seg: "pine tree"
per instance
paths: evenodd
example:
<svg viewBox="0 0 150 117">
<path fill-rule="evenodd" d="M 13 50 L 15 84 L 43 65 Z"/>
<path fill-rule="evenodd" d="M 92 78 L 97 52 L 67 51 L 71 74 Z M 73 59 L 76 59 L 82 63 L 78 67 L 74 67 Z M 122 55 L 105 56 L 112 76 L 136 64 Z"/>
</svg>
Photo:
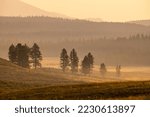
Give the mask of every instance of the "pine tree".
<svg viewBox="0 0 150 117">
<path fill-rule="evenodd" d="M 107 72 L 107 71 L 106 67 L 104 63 L 103 62 L 100 66 L 100 71 L 102 76 L 104 77 L 106 72 Z"/>
<path fill-rule="evenodd" d="M 23 45 L 20 43 L 18 43 L 16 47 L 16 61 L 18 65 L 23 67 L 27 68 L 31 67 L 29 65 L 29 54 L 30 50 L 28 46 L 26 45 L 27 44 Z"/>
<path fill-rule="evenodd" d="M 18 43 L 16 47 L 16 51 L 17 57 L 16 56 L 17 60 L 17 64 L 20 66 L 23 66 L 23 61 L 22 61 L 24 56 L 23 55 L 22 48 L 22 44 L 20 43 Z"/>
<path fill-rule="evenodd" d="M 24 55 L 22 62 L 23 60 L 23 67 L 28 68 L 30 68 L 29 58 L 30 54 L 30 49 L 26 44 L 22 46 L 22 47 L 23 57 Z"/>
<path fill-rule="evenodd" d="M 88 56 L 88 58 L 90 65 L 90 72 L 92 72 L 94 63 L 94 59 L 93 55 L 89 52 L 87 58 Z"/>
<path fill-rule="evenodd" d="M 82 73 L 87 74 L 91 73 L 90 72 L 90 61 L 88 57 L 89 56 L 85 56 L 83 60 L 81 65 L 82 67 Z"/>
<path fill-rule="evenodd" d="M 39 66 L 41 67 L 41 63 L 40 62 L 42 59 L 42 54 L 41 54 L 39 46 L 35 43 L 34 44 L 32 48 L 31 47 L 30 55 L 32 60 L 33 66 L 35 69 Z"/>
<path fill-rule="evenodd" d="M 72 73 L 77 72 L 78 72 L 78 66 L 79 60 L 77 55 L 77 51 L 76 53 L 75 49 L 72 49 L 71 53 L 70 54 L 70 60 L 71 64 L 70 62 L 71 68 Z"/>
<path fill-rule="evenodd" d="M 16 53 L 16 49 L 14 45 L 12 44 L 9 48 L 9 52 L 8 53 L 9 59 L 12 63 L 16 63 L 16 55 L 17 57 Z"/>
<path fill-rule="evenodd" d="M 60 66 L 62 69 L 64 73 L 65 71 L 67 67 L 68 65 L 69 67 L 69 57 L 65 48 L 63 48 L 60 56 Z"/>
</svg>

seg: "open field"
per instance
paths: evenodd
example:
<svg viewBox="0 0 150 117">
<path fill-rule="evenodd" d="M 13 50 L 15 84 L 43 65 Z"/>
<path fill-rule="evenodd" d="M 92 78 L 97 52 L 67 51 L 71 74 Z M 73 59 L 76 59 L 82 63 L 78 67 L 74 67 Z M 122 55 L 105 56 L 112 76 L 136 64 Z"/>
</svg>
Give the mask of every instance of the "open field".
<svg viewBox="0 0 150 117">
<path fill-rule="evenodd" d="M 93 72 L 93 74 L 89 75 L 84 75 L 80 73 L 76 74 L 71 74 L 70 72 L 64 73 L 60 70 L 55 68 L 44 68 L 35 70 L 33 69 L 24 69 L 20 67 L 10 63 L 6 60 L 0 59 L 0 99 L 150 99 L 150 72 L 148 67 L 144 67 L 138 68 L 134 67 L 127 69 L 127 67 L 122 69 L 121 77 L 117 77 L 114 71 L 114 68 L 110 67 L 108 67 L 108 72 L 105 77 L 102 77 L 98 71 L 98 69 Z"/>
<path fill-rule="evenodd" d="M 51 99 L 70 99 L 68 100 L 82 99 L 90 100 L 97 99 L 150 99 L 150 81 L 146 81 L 144 82 L 124 82 L 106 83 L 90 83 L 79 85 L 74 85 L 56 86 L 49 86 L 41 88 L 37 88 L 19 91 L 8 93 L 0 96 L 0 99 L 28 99 L 36 99 L 40 100 Z"/>
</svg>

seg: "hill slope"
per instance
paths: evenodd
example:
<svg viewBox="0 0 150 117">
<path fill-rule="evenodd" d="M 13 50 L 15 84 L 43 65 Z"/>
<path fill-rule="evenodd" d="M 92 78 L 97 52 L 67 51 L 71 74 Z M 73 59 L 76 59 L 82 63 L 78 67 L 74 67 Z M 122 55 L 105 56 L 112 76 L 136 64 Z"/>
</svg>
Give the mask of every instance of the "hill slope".
<svg viewBox="0 0 150 117">
<path fill-rule="evenodd" d="M 30 89 L 41 87 L 40 88 L 48 86 L 66 85 L 70 85 L 73 84 L 73 85 L 77 84 L 81 84 L 89 82 L 100 82 L 103 80 L 99 79 L 96 79 L 94 80 L 89 77 L 72 75 L 73 74 L 66 74 L 61 71 L 57 69 L 36 69 L 38 70 L 30 69 L 25 69 L 11 63 L 6 60 L 0 58 L 0 95 L 11 92 Z M 107 82 L 107 81 L 108 80 L 104 81 Z"/>
<path fill-rule="evenodd" d="M 58 17 L 65 17 L 63 18 L 67 17 L 67 16 L 57 13 L 52 12 L 48 12 L 33 6 L 23 2 L 24 1 L 18 0 L 0 0 L 0 16 L 43 16 Z"/>
<path fill-rule="evenodd" d="M 127 78 L 131 80 L 130 82 L 126 79 L 111 78 L 113 77 L 109 78 L 105 77 L 105 78 L 93 76 L 85 76 L 80 74 L 74 75 L 67 73 L 63 73 L 59 70 L 50 69 L 46 69 L 30 70 L 22 68 L 11 63 L 5 60 L 0 58 L 0 99 L 118 99 L 123 98 L 128 99 L 128 97 L 133 96 L 132 100 L 133 99 L 139 99 L 139 96 L 142 96 L 142 99 L 149 99 L 150 91 L 150 82 L 148 81 L 133 82 L 131 78 Z"/>
<path fill-rule="evenodd" d="M 67 78 L 67 75 L 63 74 L 60 70 L 51 69 L 47 70 L 41 69 L 37 70 L 31 69 L 26 69 L 11 63 L 8 61 L 0 58 L 0 81 L 4 81 L 8 82 L 19 83 L 30 84 L 30 85 L 34 83 L 35 85 L 39 85 L 43 86 L 47 84 L 48 85 L 52 85 L 65 84 L 69 83 L 70 84 L 79 82 L 82 83 L 82 81 L 77 81 L 77 82 L 72 79 Z"/>
<path fill-rule="evenodd" d="M 70 20 L 58 18 L 42 17 L 27 17 L 23 18 L 19 17 L 0 17 L 0 26 L 1 24 L 0 31 L 0 36 L 4 38 L 9 38 L 10 36 L 12 37 L 26 39 L 31 39 L 44 40 L 42 39 L 48 40 L 52 39 L 50 40 L 58 39 L 56 40 L 65 39 L 79 39 L 83 38 L 87 39 L 96 38 L 106 37 L 107 38 L 113 37 L 126 36 L 135 35 L 139 33 L 148 34 L 150 33 L 150 27 L 148 27 L 140 25 L 128 23 L 121 23 L 101 22 L 91 22 L 83 20 Z"/>
<path fill-rule="evenodd" d="M 6 60 L 0 58 L 0 94 L 21 90 L 34 88 L 39 87 L 44 87 L 48 85 L 48 86 L 62 84 L 62 85 L 65 84 L 72 83 L 70 84 L 82 83 L 82 81 L 75 81 L 68 78 L 64 75 L 61 74 L 63 73 L 56 73 L 57 71 L 48 72 L 42 71 L 38 71 L 26 69 L 23 68 L 18 66 L 11 63 Z"/>
</svg>

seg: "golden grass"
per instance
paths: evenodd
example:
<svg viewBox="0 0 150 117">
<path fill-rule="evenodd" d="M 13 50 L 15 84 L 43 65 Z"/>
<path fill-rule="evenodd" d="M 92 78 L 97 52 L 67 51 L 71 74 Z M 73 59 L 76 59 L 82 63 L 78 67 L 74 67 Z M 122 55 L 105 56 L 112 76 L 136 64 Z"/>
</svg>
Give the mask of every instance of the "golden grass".
<svg viewBox="0 0 150 117">
<path fill-rule="evenodd" d="M 150 81 L 145 81 L 133 82 L 129 81 L 131 82 L 123 82 L 105 83 L 92 83 L 73 85 L 69 85 L 55 86 L 51 86 L 36 88 L 23 90 L 7 93 L 0 95 L 0 99 L 18 99 L 25 100 L 23 99 L 30 100 L 32 99 L 37 100 L 45 100 L 49 99 L 54 100 L 59 99 L 63 100 L 65 99 L 74 100 L 79 99 L 77 100 L 84 99 L 82 100 L 108 99 L 128 99 L 132 100 L 139 99 L 150 99 Z"/>
</svg>

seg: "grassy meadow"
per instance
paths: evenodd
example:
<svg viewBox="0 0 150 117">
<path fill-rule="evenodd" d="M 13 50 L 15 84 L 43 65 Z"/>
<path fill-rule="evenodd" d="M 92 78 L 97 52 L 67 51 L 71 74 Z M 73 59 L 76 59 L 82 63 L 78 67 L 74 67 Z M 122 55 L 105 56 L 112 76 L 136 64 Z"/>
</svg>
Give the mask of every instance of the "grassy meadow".
<svg viewBox="0 0 150 117">
<path fill-rule="evenodd" d="M 26 100 L 33 99 L 41 99 L 39 100 L 48 99 L 74 99 L 72 100 L 79 99 L 93 99 L 91 100 L 98 99 L 150 99 L 150 67 L 123 67 L 121 71 L 121 76 L 117 77 L 115 73 L 115 67 L 107 67 L 108 73 L 103 78 L 99 72 L 98 66 L 95 66 L 93 73 L 90 75 L 85 75 L 80 73 L 76 74 L 72 74 L 68 71 L 69 72 L 63 73 L 58 67 L 59 61 L 54 59 L 49 63 L 43 61 L 43 68 L 34 70 L 35 69 L 25 69 L 11 63 L 3 59 L 0 59 L 0 99 L 6 100 L 7 99 L 17 99 L 21 100 L 28 99 Z M 52 65 L 48 68 L 49 64 Z"/>
</svg>

